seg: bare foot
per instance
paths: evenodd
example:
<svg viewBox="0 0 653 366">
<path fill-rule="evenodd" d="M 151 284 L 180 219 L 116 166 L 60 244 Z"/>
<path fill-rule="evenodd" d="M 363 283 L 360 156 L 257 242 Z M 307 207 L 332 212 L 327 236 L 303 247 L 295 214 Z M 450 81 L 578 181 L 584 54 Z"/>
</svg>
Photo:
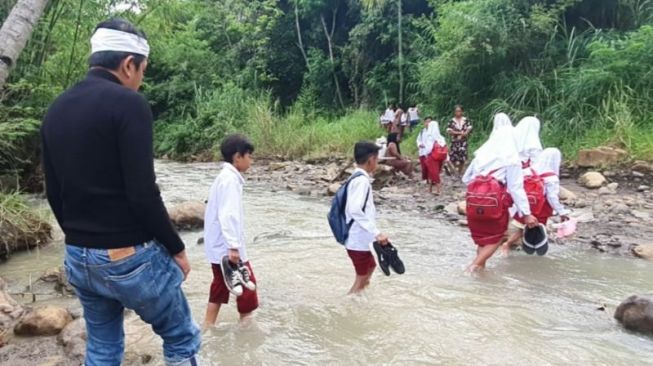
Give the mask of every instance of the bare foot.
<svg viewBox="0 0 653 366">
<path fill-rule="evenodd" d="M 507 244 L 503 244 L 501 247 L 502 256 L 504 257 L 508 257 L 511 249 L 511 247 L 506 243 Z"/>
<path fill-rule="evenodd" d="M 477 273 L 483 269 L 483 267 L 475 264 L 471 264 L 465 271 L 465 273 L 471 273 L 469 274 L 476 273 Z"/>
</svg>

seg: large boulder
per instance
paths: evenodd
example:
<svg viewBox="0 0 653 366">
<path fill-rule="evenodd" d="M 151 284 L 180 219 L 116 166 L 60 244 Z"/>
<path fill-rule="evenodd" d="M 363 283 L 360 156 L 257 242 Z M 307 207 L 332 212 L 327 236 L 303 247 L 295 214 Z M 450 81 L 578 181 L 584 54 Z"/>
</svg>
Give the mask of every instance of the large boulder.
<svg viewBox="0 0 653 366">
<path fill-rule="evenodd" d="M 7 289 L 6 282 L 0 277 L 0 343 L 2 343 L 2 334 L 6 333 L 6 331 L 14 326 L 14 325 L 23 314 L 24 310 L 22 306 L 7 293 Z"/>
<path fill-rule="evenodd" d="M 180 230 L 189 230 L 202 228 L 204 223 L 204 215 L 206 207 L 205 203 L 198 201 L 186 201 L 170 209 L 168 213 L 173 224 Z"/>
<path fill-rule="evenodd" d="M 59 334 L 73 319 L 67 309 L 55 306 L 44 306 L 35 309 L 25 315 L 14 328 L 14 333 L 21 336 L 50 336 Z"/>
<path fill-rule="evenodd" d="M 625 150 L 606 147 L 597 147 L 599 148 L 580 150 L 578 153 L 577 165 L 581 167 L 590 168 L 610 166 L 620 162 L 627 157 L 627 153 Z"/>
<path fill-rule="evenodd" d="M 614 318 L 616 319 L 627 329 L 647 334 L 653 334 L 653 295 L 633 295 L 621 303 L 615 311 Z"/>
<path fill-rule="evenodd" d="M 588 172 L 579 178 L 579 182 L 583 187 L 591 189 L 597 189 L 603 186 L 607 181 L 604 176 L 597 172 Z"/>
<path fill-rule="evenodd" d="M 640 258 L 641 258 L 653 261 L 653 244 L 640 244 L 631 248 L 631 250 L 632 254 Z"/>
<path fill-rule="evenodd" d="M 82 318 L 78 318 L 66 326 L 57 337 L 57 342 L 64 347 L 64 351 L 67 356 L 72 359 L 83 363 L 85 355 L 87 337 L 85 320 Z"/>
<path fill-rule="evenodd" d="M 394 169 L 390 166 L 383 164 L 379 164 L 374 174 L 374 179 L 373 183 L 374 189 L 379 190 L 384 187 L 392 185 L 395 180 L 395 176 Z"/>
</svg>

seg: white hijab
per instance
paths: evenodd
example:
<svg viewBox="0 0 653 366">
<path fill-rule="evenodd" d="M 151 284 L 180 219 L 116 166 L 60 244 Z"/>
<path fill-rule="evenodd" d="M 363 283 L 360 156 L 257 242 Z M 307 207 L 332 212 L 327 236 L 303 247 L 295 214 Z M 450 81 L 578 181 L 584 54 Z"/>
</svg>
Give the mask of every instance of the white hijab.
<svg viewBox="0 0 653 366">
<path fill-rule="evenodd" d="M 512 123 L 508 115 L 504 113 L 499 113 L 494 116 L 493 127 L 493 132 L 503 127 L 510 127 L 512 130 L 513 126 Z"/>
<path fill-rule="evenodd" d="M 437 144 L 441 146 L 445 146 L 446 142 L 445 138 L 441 135 L 439 127 L 439 123 L 434 120 L 429 123 L 428 129 L 428 133 L 432 136 L 432 138 Z"/>
<path fill-rule="evenodd" d="M 474 153 L 475 157 L 472 166 L 474 167 L 473 176 L 485 175 L 495 170 L 514 165 L 520 166 L 521 164 L 518 152 L 514 143 L 513 132 L 511 128 L 503 127 L 494 131 L 486 142 Z"/>
<path fill-rule="evenodd" d="M 543 150 L 541 154 L 537 157 L 533 163 L 533 168 L 538 174 L 551 173 L 555 174 L 557 176 L 559 175 L 562 156 L 560 150 L 556 148 L 548 148 Z"/>
<path fill-rule="evenodd" d="M 534 160 L 541 152 L 543 148 L 539 137 L 540 127 L 540 121 L 535 117 L 526 117 L 520 121 L 514 129 L 514 135 L 515 143 L 520 159 L 524 162 L 529 160 Z"/>
</svg>

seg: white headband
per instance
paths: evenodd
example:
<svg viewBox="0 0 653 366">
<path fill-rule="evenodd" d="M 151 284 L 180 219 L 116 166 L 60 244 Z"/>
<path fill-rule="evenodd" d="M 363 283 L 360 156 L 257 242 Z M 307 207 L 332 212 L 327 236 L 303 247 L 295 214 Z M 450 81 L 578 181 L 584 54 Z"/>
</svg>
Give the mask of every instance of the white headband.
<svg viewBox="0 0 653 366">
<path fill-rule="evenodd" d="M 91 38 L 91 53 L 106 51 L 113 51 L 134 53 L 147 57 L 149 56 L 150 48 L 146 39 L 142 38 L 135 34 L 117 30 L 105 28 L 98 28 Z"/>
</svg>

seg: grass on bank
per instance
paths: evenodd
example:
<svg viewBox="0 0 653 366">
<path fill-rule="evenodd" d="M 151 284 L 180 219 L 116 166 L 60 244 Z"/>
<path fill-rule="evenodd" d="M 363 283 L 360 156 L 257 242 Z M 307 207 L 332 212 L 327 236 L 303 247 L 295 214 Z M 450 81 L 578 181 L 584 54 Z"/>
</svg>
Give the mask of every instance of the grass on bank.
<svg viewBox="0 0 653 366">
<path fill-rule="evenodd" d="M 31 248 L 37 245 L 45 244 L 51 237 L 52 228 L 48 221 L 46 214 L 29 206 L 24 197 L 17 193 L 0 193 L 0 257 L 5 257 L 15 251 Z"/>
</svg>

